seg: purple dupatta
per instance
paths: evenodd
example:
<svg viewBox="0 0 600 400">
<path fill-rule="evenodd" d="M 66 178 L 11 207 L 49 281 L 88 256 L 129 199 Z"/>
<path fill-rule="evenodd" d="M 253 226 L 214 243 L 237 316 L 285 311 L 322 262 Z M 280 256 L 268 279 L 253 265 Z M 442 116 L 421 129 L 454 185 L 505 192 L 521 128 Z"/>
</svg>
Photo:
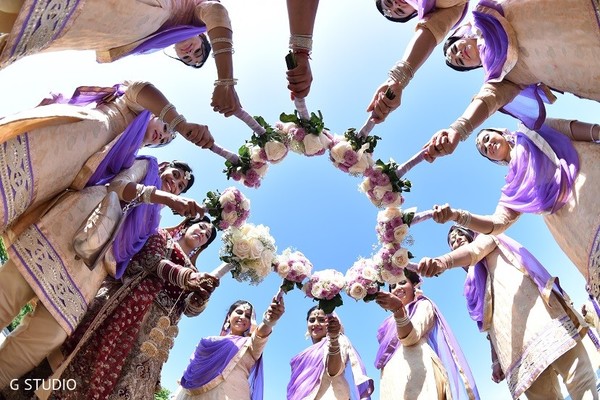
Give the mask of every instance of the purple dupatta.
<svg viewBox="0 0 600 400">
<path fill-rule="evenodd" d="M 328 350 L 328 346 L 329 340 L 326 338 L 314 344 L 292 358 L 290 362 L 291 370 L 291 377 L 287 387 L 287 400 L 302 400 L 308 398 L 308 395 L 316 388 L 320 386 L 321 378 L 325 372 L 325 364 L 324 359 Z M 348 341 L 349 349 L 348 360 L 346 361 L 345 376 L 349 384 L 352 399 L 369 399 L 374 389 L 373 380 L 367 377 L 365 368 L 362 360 L 350 341 Z M 353 369 L 353 363 L 356 363 Z"/>
<path fill-rule="evenodd" d="M 145 40 L 132 50 L 124 55 L 125 56 L 133 54 L 146 54 L 163 49 L 169 46 L 206 32 L 206 26 L 199 27 L 191 25 L 181 25 L 160 30 L 147 38 Z"/>
<path fill-rule="evenodd" d="M 509 165 L 509 171 L 505 178 L 506 182 L 505 186 L 501 189 L 502 193 L 498 204 L 522 213 L 539 213 L 544 212 L 553 213 L 560 209 L 571 197 L 573 185 L 579 169 L 579 157 L 569 138 L 548 126 L 544 125 L 537 133 L 542 137 L 556 155 L 556 159 L 552 160 L 528 135 L 519 131 L 515 132 L 515 149 Z M 539 145 L 545 146 L 543 142 Z"/>
<path fill-rule="evenodd" d="M 552 277 L 544 267 L 528 250 L 515 240 L 503 234 L 495 236 L 501 246 L 499 247 L 501 251 L 510 253 L 508 259 L 514 260 L 525 270 L 527 275 L 533 280 L 539 291 L 543 299 L 547 302 L 551 292 L 554 292 L 557 296 L 563 297 L 563 291 L 558 281 L 558 278 Z M 484 331 L 483 323 L 485 304 L 485 296 L 487 280 L 487 265 L 485 258 L 473 267 L 469 269 L 464 286 L 464 294 L 466 298 L 468 311 L 472 319 L 477 322 L 478 327 L 480 331 Z"/>
<path fill-rule="evenodd" d="M 406 2 L 413 8 L 417 11 L 417 15 L 419 20 L 421 20 L 430 13 L 435 10 L 436 0 L 407 0 Z M 455 25 L 450 29 L 453 29 L 459 25 L 462 21 L 466 15 L 468 10 L 468 2 L 464 5 L 464 9 L 461 16 Z"/>
<path fill-rule="evenodd" d="M 214 336 L 202 338 L 190 360 L 190 362 L 181 379 L 181 387 L 191 390 L 200 388 L 208 384 L 220 376 L 232 360 L 243 348 L 247 348 L 250 337 L 246 337 L 231 335 L 224 336 Z M 251 370 L 248 378 L 249 382 L 252 400 L 262 400 L 263 396 L 263 365 L 261 356 L 254 365 Z M 226 375 L 223 379 L 227 379 Z"/>
<path fill-rule="evenodd" d="M 69 104 L 83 107 L 96 102 L 96 106 L 105 103 L 107 103 L 124 94 L 126 90 L 124 84 L 116 84 L 111 87 L 81 86 L 76 88 L 73 94 L 70 98 L 66 98 L 63 94 L 51 94 L 51 99 L 44 99 L 42 102 L 43 105 L 54 104 Z"/>
<path fill-rule="evenodd" d="M 491 0 L 480 0 L 472 12 L 473 20 L 473 26 L 480 30 L 484 44 L 478 45 L 485 74 L 485 82 L 502 80 L 507 73 L 512 69 L 513 65 L 507 65 L 507 56 L 510 45 L 508 35 L 501 23 L 494 15 L 478 10 L 478 7 L 491 9 L 504 18 L 504 12 L 500 4 Z M 503 106 L 500 111 L 521 120 L 529 129 L 539 129 L 547 116 L 544 103 L 551 104 L 555 99 L 544 84 L 532 84 L 523 89 L 511 102 Z"/>
<path fill-rule="evenodd" d="M 407 306 L 408 317 L 413 317 L 419 303 L 423 301 L 430 301 L 434 311 L 434 326 L 427 334 L 427 342 L 440 359 L 447 372 L 453 399 L 459 400 L 466 399 L 480 399 L 478 391 L 469 366 L 463 353 L 450 328 L 435 304 L 425 296 L 421 296 Z M 376 356 L 375 367 L 382 370 L 401 344 L 398 338 L 396 323 L 392 315 L 385 319 L 378 330 L 377 338 L 380 345 Z"/>
</svg>

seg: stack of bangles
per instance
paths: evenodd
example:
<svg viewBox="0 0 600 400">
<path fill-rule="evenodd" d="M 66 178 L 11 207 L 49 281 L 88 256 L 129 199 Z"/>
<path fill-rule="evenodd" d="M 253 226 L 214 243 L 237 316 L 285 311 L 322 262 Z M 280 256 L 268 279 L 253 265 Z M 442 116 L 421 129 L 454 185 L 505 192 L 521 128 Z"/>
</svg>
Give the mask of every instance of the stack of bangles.
<svg viewBox="0 0 600 400">
<path fill-rule="evenodd" d="M 298 53 L 310 55 L 312 50 L 312 46 L 313 42 L 311 34 L 290 34 L 289 47 L 294 53 Z"/>
<path fill-rule="evenodd" d="M 338 343 L 339 334 L 337 334 L 337 335 L 329 337 L 329 341 L 330 341 L 329 345 L 328 354 L 331 355 L 335 355 L 340 354 L 341 350 L 340 349 L 339 341 Z"/>
<path fill-rule="evenodd" d="M 215 50 L 213 50 L 213 55 L 212 53 L 213 58 L 220 54 L 229 53 L 234 54 L 235 52 L 233 48 L 233 40 L 230 38 L 216 38 L 210 41 L 213 48 L 216 43 L 227 43 L 231 46 Z"/>
<path fill-rule="evenodd" d="M 170 123 L 168 123 L 168 128 L 169 132 L 174 133 L 176 132 L 175 127 L 182 122 L 186 122 L 185 116 L 178 114 L 175 107 L 172 103 L 168 103 L 168 104 L 164 106 L 160 113 L 159 112 L 158 118 L 162 121 L 166 123 L 165 118 L 168 112 L 172 110 L 176 113 L 176 116 L 172 119 Z"/>
<path fill-rule="evenodd" d="M 472 124 L 467 118 L 459 117 L 455 122 L 450 125 L 450 128 L 454 129 L 459 135 L 461 141 L 465 141 L 470 135 L 474 129 Z"/>
<path fill-rule="evenodd" d="M 407 326 L 410 322 L 410 318 L 409 316 L 405 314 L 403 317 L 398 317 L 400 318 L 395 317 L 396 326 L 399 328 Z"/>
<path fill-rule="evenodd" d="M 466 228 L 468 228 L 470 224 L 472 216 L 472 214 L 468 211 L 460 209 L 457 209 L 456 211 L 458 215 L 456 222 L 457 224 L 462 226 Z"/>
<path fill-rule="evenodd" d="M 388 73 L 389 78 L 395 82 L 403 89 L 407 86 L 410 81 L 414 76 L 414 70 L 411 65 L 411 64 L 406 61 L 398 61 L 394 66 Z"/>
</svg>

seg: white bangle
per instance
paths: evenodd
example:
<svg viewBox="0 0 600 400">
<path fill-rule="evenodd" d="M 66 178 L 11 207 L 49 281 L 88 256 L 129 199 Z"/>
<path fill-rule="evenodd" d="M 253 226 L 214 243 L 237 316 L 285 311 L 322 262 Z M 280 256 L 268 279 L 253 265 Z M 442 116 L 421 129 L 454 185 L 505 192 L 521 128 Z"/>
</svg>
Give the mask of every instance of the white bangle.
<svg viewBox="0 0 600 400">
<path fill-rule="evenodd" d="M 185 117 L 181 114 L 180 114 L 174 118 L 169 124 L 168 128 L 170 132 L 174 132 L 176 131 L 175 129 L 178 124 L 186 121 Z"/>
<path fill-rule="evenodd" d="M 310 53 L 312 50 L 312 43 L 313 45 L 312 35 L 292 34 L 289 40 L 289 48 L 293 50 L 305 50 Z"/>
<path fill-rule="evenodd" d="M 166 115 L 170 110 L 175 108 L 174 104 L 168 103 L 169 104 L 165 105 L 158 116 L 159 119 L 164 122 L 164 119 Z"/>
<path fill-rule="evenodd" d="M 218 79 L 214 81 L 214 86 L 233 86 L 237 85 L 238 80 L 234 78 L 229 78 L 231 79 Z"/>
<path fill-rule="evenodd" d="M 235 51 L 232 46 L 227 48 L 225 48 L 213 51 L 212 55 L 214 59 L 217 55 L 225 53 L 229 53 L 234 54 L 235 52 Z"/>
</svg>

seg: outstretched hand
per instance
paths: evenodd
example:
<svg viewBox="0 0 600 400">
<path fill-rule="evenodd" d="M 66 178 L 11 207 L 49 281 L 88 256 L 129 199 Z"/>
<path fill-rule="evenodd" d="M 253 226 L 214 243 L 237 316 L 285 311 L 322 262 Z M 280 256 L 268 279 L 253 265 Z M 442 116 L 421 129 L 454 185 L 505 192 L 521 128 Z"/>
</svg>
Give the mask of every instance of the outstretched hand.
<svg viewBox="0 0 600 400">
<path fill-rule="evenodd" d="M 427 151 L 425 155 L 425 160 L 432 163 L 436 158 L 451 154 L 454 152 L 460 140 L 460 135 L 453 129 L 450 128 L 441 130 L 434 134 L 428 143 L 423 146 Z"/>
<path fill-rule="evenodd" d="M 274 297 L 265 314 L 266 319 L 274 323 L 279 320 L 285 311 L 285 307 L 283 297 L 282 297 L 278 301 L 277 297 Z"/>
<path fill-rule="evenodd" d="M 399 84 L 393 81 L 387 81 L 380 86 L 376 91 L 366 111 L 371 113 L 371 120 L 376 123 L 380 123 L 384 121 L 390 113 L 399 107 L 401 103 L 402 89 Z"/>
<path fill-rule="evenodd" d="M 448 203 L 442 205 L 433 205 L 433 213 L 432 218 L 436 223 L 443 224 L 447 222 L 452 220 L 452 221 L 456 220 L 456 212 L 450 207 Z"/>
<path fill-rule="evenodd" d="M 185 121 L 177 125 L 178 129 L 177 130 L 184 138 L 202 148 L 210 148 L 214 143 L 214 139 L 212 135 L 209 130 L 208 126 L 194 123 L 189 123 Z"/>
<path fill-rule="evenodd" d="M 204 215 L 205 211 L 204 207 L 199 203 L 192 199 L 179 196 L 172 196 L 167 206 L 172 209 L 174 213 L 187 217 L 201 217 Z"/>
<path fill-rule="evenodd" d="M 297 65 L 296 67 L 287 71 L 288 88 L 291 92 L 292 100 L 296 98 L 304 98 L 308 96 L 313 79 L 308 54 L 300 52 L 294 54 Z"/>
<path fill-rule="evenodd" d="M 430 277 L 437 276 L 447 269 L 445 263 L 441 260 L 437 258 L 431 258 L 425 257 L 420 260 L 418 267 L 418 274 L 426 277 Z"/>
<path fill-rule="evenodd" d="M 338 318 L 337 317 L 333 315 L 329 315 L 327 318 L 327 335 L 336 337 L 335 336 L 339 335 L 339 334 L 341 330 L 341 325 Z"/>
<path fill-rule="evenodd" d="M 241 105 L 236 91 L 234 85 L 217 85 L 214 89 L 212 98 L 211 105 L 214 111 L 223 114 L 226 118 L 232 115 L 240 109 L 241 109 Z"/>
</svg>

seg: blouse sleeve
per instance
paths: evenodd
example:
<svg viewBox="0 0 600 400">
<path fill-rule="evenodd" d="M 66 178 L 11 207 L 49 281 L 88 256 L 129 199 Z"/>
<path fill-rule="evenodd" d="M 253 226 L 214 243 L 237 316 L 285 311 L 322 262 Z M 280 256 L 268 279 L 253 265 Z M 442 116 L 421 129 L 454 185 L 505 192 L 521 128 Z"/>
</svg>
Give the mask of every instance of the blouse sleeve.
<svg viewBox="0 0 600 400">
<path fill-rule="evenodd" d="M 417 304 L 415 312 L 410 320 L 412 324 L 413 328 L 409 334 L 404 338 L 400 338 L 400 343 L 404 346 L 412 346 L 416 344 L 433 328 L 435 316 L 432 305 L 431 305 L 430 301 L 421 301 Z"/>
<path fill-rule="evenodd" d="M 146 160 L 136 160 L 131 167 L 127 169 L 120 172 L 111 182 L 107 190 L 116 192 L 120 199 L 123 200 L 123 191 L 126 186 L 131 182 L 136 183 L 141 182 L 145 176 L 147 171 L 148 163 Z"/>
<path fill-rule="evenodd" d="M 577 120 L 569 120 L 557 118 L 546 118 L 544 124 L 552 128 L 570 138 L 573 138 L 573 134 L 571 124 Z"/>
<path fill-rule="evenodd" d="M 417 23 L 416 29 L 423 28 L 429 30 L 435 38 L 437 44 L 441 43 L 452 28 L 458 21 L 462 15 L 466 4 L 462 3 L 448 8 L 438 8 L 434 11 L 430 13 Z"/>
<path fill-rule="evenodd" d="M 227 10 L 219 1 L 205 1 L 197 5 L 195 15 L 202 23 L 206 25 L 207 32 L 210 32 L 213 28 L 222 27 L 232 30 L 231 23 Z"/>
<path fill-rule="evenodd" d="M 110 131 L 119 133 L 125 130 L 127 127 L 136 116 L 145 109 L 138 102 L 138 96 L 141 90 L 151 83 L 139 81 L 133 82 L 129 81 L 125 83 L 126 86 L 124 94 L 113 101 L 109 103 L 101 105 L 98 108 L 108 115 L 108 122 Z"/>
<path fill-rule="evenodd" d="M 501 205 L 498 205 L 495 212 L 491 217 L 493 225 L 493 230 L 489 234 L 495 235 L 499 235 L 505 231 L 513 224 L 517 221 L 521 214 L 520 212 L 513 210 Z"/>
<path fill-rule="evenodd" d="M 263 352 L 267 342 L 270 335 L 263 337 L 258 336 L 255 331 L 251 336 L 251 343 L 248 350 L 254 359 L 257 360 L 259 359 Z"/>
<path fill-rule="evenodd" d="M 520 86 L 506 80 L 499 82 L 490 82 L 483 85 L 480 91 L 472 100 L 480 99 L 487 107 L 488 115 L 488 118 L 502 107 L 510 102 L 519 94 L 521 90 Z"/>
</svg>

